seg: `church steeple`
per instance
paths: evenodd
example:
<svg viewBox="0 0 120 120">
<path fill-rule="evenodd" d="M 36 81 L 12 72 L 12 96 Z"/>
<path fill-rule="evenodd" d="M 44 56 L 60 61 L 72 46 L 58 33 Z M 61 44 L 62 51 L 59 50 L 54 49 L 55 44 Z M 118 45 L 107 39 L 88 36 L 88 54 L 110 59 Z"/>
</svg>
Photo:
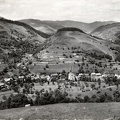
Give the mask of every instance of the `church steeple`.
<svg viewBox="0 0 120 120">
<path fill-rule="evenodd" d="M 70 72 L 72 72 L 72 67 L 71 65 Z"/>
</svg>

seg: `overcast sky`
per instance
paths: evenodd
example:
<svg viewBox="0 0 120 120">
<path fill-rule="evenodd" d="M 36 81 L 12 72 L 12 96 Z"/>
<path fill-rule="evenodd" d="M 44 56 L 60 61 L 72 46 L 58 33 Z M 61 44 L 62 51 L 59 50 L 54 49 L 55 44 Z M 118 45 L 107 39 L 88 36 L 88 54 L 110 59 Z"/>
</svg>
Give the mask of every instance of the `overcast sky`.
<svg viewBox="0 0 120 120">
<path fill-rule="evenodd" d="M 87 22 L 100 21 L 120 21 L 120 0 L 0 0 L 0 16 L 3 17 L 10 19 L 16 20 L 23 19 L 31 18 L 43 20 L 71 20 Z"/>
</svg>

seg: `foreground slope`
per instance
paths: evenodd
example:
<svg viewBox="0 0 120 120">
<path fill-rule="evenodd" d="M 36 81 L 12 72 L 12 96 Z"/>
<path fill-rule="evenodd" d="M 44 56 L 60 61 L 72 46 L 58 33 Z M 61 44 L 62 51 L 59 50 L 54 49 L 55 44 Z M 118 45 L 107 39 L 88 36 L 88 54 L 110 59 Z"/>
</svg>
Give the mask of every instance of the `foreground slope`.
<svg viewBox="0 0 120 120">
<path fill-rule="evenodd" d="M 64 119 L 73 120 L 77 119 L 75 120 L 81 119 L 81 120 L 85 119 L 92 120 L 103 120 L 111 118 L 120 118 L 120 114 L 119 116 L 120 110 L 120 104 L 118 103 L 69 103 L 65 104 L 58 104 L 50 105 L 40 106 L 36 107 L 20 108 L 5 110 L 1 110 L 0 113 L 0 118 L 3 119 L 8 119 L 10 120 L 24 118 L 26 120 L 46 119 L 49 120 L 55 119 L 60 120 L 66 120 Z M 116 120 L 118 119 L 114 119 L 112 120 Z"/>
</svg>

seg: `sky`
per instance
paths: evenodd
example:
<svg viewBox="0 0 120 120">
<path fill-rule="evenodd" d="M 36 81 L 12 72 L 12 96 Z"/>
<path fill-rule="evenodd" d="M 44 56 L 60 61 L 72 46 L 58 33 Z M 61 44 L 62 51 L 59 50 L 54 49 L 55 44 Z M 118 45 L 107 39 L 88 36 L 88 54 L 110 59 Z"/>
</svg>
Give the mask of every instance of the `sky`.
<svg viewBox="0 0 120 120">
<path fill-rule="evenodd" d="M 49 20 L 71 20 L 85 22 L 103 21 L 120 21 L 120 0 L 0 0 L 0 16 L 9 19 L 16 20 L 34 18 L 32 19 Z"/>
</svg>

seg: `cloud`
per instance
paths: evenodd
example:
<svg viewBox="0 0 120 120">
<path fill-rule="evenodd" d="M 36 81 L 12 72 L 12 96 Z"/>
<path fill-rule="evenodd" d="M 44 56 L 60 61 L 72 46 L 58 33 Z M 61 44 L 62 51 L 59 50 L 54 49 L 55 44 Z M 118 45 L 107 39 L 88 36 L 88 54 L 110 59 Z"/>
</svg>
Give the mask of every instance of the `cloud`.
<svg viewBox="0 0 120 120">
<path fill-rule="evenodd" d="M 18 20 L 16 19 L 35 18 L 43 20 L 64 20 L 68 19 L 71 20 L 75 20 L 89 22 L 98 21 L 115 20 L 120 21 L 120 15 L 119 17 L 120 11 L 120 7 L 119 9 L 120 4 L 120 0 L 0 0 L 0 16 L 7 17 L 5 18 L 11 19 Z"/>
</svg>

